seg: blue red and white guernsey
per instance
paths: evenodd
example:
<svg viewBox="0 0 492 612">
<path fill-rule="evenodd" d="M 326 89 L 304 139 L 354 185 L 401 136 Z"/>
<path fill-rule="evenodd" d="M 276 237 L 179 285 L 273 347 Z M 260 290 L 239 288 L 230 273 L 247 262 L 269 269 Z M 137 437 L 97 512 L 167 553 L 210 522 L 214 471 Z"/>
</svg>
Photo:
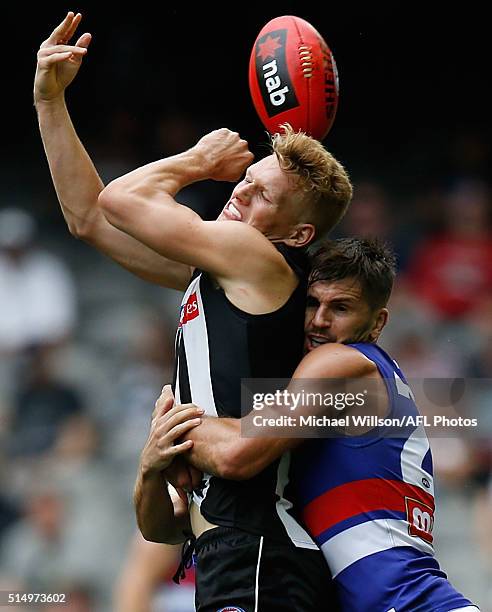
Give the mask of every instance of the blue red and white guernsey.
<svg viewBox="0 0 492 612">
<path fill-rule="evenodd" d="M 342 612 L 448 612 L 461 609 L 476 610 L 468 600 L 453 588 L 434 556 L 433 541 L 434 509 L 434 490 L 432 460 L 429 442 L 421 425 L 404 430 L 401 438 L 371 435 L 312 440 L 300 446 L 293 459 L 293 482 L 298 508 L 302 508 L 302 518 L 310 534 L 324 553 L 336 584 Z M 388 417 L 419 414 L 409 387 L 397 363 L 375 344 L 360 343 L 350 345 L 375 363 L 385 383 L 390 403 Z"/>
</svg>

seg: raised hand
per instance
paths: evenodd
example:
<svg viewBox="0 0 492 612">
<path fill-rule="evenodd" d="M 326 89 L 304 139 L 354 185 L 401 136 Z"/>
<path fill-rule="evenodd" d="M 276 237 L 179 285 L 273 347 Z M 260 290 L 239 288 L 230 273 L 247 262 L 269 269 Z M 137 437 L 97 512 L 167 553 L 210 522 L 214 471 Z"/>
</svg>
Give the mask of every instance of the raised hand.
<svg viewBox="0 0 492 612">
<path fill-rule="evenodd" d="M 254 158 L 253 154 L 249 151 L 248 144 L 245 140 L 242 140 L 237 132 L 233 132 L 225 128 L 221 128 L 210 133 L 201 138 L 195 146 L 196 150 L 201 153 L 204 159 L 204 163 L 208 165 L 209 169 L 208 178 L 219 181 L 236 181 L 241 177 L 245 170 L 252 162 Z"/>
<path fill-rule="evenodd" d="M 84 56 L 91 41 L 91 34 L 87 33 L 82 34 L 74 45 L 69 44 L 82 18 L 80 13 L 69 12 L 62 23 L 55 28 L 51 34 L 41 45 L 37 55 L 37 65 L 34 86 L 34 97 L 35 103 L 48 102 L 63 96 L 64 91 L 75 77 L 81 65 Z"/>
</svg>

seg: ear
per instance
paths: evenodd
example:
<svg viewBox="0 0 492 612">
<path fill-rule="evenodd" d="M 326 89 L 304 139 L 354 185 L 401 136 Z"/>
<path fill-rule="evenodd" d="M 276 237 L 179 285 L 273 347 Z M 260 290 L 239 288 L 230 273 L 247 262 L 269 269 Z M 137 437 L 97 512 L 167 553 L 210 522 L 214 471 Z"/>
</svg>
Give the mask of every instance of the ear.
<svg viewBox="0 0 492 612">
<path fill-rule="evenodd" d="M 311 243 L 314 238 L 315 234 L 315 229 L 314 225 L 310 224 L 298 224 L 292 231 L 289 237 L 283 240 L 284 243 L 290 246 L 297 247 L 297 248 L 306 246 Z"/>
<path fill-rule="evenodd" d="M 388 309 L 382 308 L 378 313 L 376 317 L 374 325 L 369 335 L 370 342 L 376 342 L 378 339 L 383 329 L 387 323 L 389 315 Z"/>
</svg>

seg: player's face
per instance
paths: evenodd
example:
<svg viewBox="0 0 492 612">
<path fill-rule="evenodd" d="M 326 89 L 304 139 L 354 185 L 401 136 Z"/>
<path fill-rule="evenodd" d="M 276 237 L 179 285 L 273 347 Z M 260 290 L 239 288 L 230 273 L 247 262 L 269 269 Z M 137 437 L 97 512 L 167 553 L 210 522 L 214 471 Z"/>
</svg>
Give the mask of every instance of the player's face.
<svg viewBox="0 0 492 612">
<path fill-rule="evenodd" d="M 220 215 L 218 220 L 235 220 L 251 225 L 260 231 L 271 240 L 279 239 L 288 237 L 296 223 L 296 206 L 301 196 L 295 192 L 295 179 L 280 169 L 278 161 L 275 155 L 270 155 L 249 167 L 243 180 L 236 185 L 229 200 Z"/>
<path fill-rule="evenodd" d="M 336 281 L 319 281 L 314 283 L 309 287 L 307 305 L 305 317 L 305 351 L 308 352 L 325 343 L 332 342 L 342 343 L 367 341 L 375 339 L 372 335 L 377 323 L 381 310 L 375 312 L 371 308 L 362 294 L 362 290 L 359 282 L 350 278 Z"/>
</svg>

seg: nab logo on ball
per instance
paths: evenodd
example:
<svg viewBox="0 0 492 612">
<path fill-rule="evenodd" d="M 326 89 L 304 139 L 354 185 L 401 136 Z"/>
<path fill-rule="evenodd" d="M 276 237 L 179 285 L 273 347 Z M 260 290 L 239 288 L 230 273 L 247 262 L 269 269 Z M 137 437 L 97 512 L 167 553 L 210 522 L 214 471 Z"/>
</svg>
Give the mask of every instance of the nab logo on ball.
<svg viewBox="0 0 492 612">
<path fill-rule="evenodd" d="M 185 304 L 181 306 L 180 320 L 179 327 L 180 327 L 199 316 L 199 312 L 198 301 L 197 297 L 196 292 L 193 292 L 188 298 Z"/>
<path fill-rule="evenodd" d="M 270 117 L 298 106 L 298 101 L 294 91 L 287 67 L 285 49 L 287 30 L 283 29 L 271 32 L 257 40 L 255 57 L 256 61 L 256 72 L 266 110 Z"/>
<path fill-rule="evenodd" d="M 261 121 L 270 134 L 279 133 L 282 124 L 289 123 L 295 131 L 301 130 L 314 138 L 321 140 L 326 136 L 333 123 L 338 103 L 338 77 L 334 58 L 327 44 L 314 27 L 303 19 L 290 15 L 285 15 L 270 20 L 260 31 L 252 47 L 248 71 L 249 87 L 254 107 Z"/>
</svg>

